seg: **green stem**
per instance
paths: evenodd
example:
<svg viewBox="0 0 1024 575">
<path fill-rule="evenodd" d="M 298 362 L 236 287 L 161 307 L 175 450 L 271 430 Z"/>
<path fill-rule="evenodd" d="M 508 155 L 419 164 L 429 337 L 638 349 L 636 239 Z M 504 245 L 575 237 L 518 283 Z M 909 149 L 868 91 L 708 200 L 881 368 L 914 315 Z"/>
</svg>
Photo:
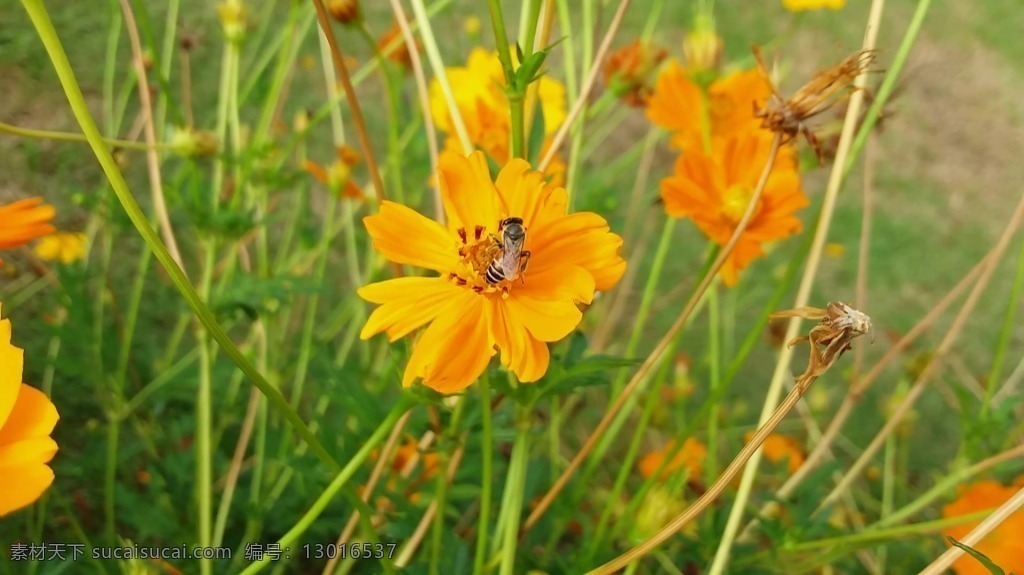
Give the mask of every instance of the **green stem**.
<svg viewBox="0 0 1024 575">
<path fill-rule="evenodd" d="M 486 559 L 487 539 L 490 519 L 493 473 L 493 438 L 491 404 L 491 393 L 489 383 L 489 376 L 486 371 L 481 377 L 478 384 L 481 404 L 481 457 L 482 473 L 479 517 L 477 523 L 477 536 L 473 575 L 485 575 L 484 565 Z"/>
<path fill-rule="evenodd" d="M 42 0 L 21 0 L 47 51 L 74 114 L 88 140 L 113 190 L 130 220 L 166 271 L 172 282 L 213 338 L 248 378 L 268 399 L 272 407 L 281 413 L 329 469 L 336 471 L 341 468 L 298 415 L 288 404 L 283 395 L 266 380 L 239 351 L 229 336 L 217 322 L 212 312 L 199 296 L 183 272 L 174 261 L 163 243 L 142 212 L 97 128 L 63 48 Z M 216 198 L 215 191 L 210 194 Z"/>
<path fill-rule="evenodd" d="M 530 430 L 530 415 L 528 406 L 516 405 L 516 433 L 513 445 L 499 521 L 499 532 L 502 537 L 500 575 L 513 575 L 519 534 L 519 527 L 524 496 L 525 483 L 528 465 Z"/>
<path fill-rule="evenodd" d="M 640 337 L 644 334 L 644 330 L 657 289 L 664 264 L 670 250 L 676 218 L 666 218 L 662 233 L 645 287 L 632 331 L 625 350 L 625 357 L 632 357 L 638 346 Z M 619 377 L 614 388 L 617 394 L 623 382 L 624 372 Z"/>
<path fill-rule="evenodd" d="M 717 283 L 708 288 L 709 331 L 710 387 L 712 395 L 717 395 L 722 384 L 721 373 L 721 322 L 719 302 L 719 291 Z M 707 459 L 704 466 L 705 476 L 708 485 L 713 483 L 718 474 L 717 452 L 718 440 L 718 421 L 721 402 L 712 402 L 710 409 L 707 425 Z"/>
<path fill-rule="evenodd" d="M 282 549 L 286 548 L 295 543 L 312 525 L 328 505 L 348 482 L 369 456 L 374 449 L 384 438 L 407 409 L 410 402 L 404 397 L 396 404 L 378 427 L 340 471 L 309 509 L 289 531 L 282 536 L 278 542 Z M 243 570 L 241 575 L 249 575 L 257 573 L 270 564 L 270 559 L 266 557 L 263 560 L 251 563 L 247 568 Z"/>
<path fill-rule="evenodd" d="M 432 575 L 440 575 L 440 565 L 445 529 L 445 508 L 449 478 L 447 472 L 443 471 L 437 474 L 434 505 L 436 510 L 433 523 L 430 565 L 429 570 Z M 463 397 L 456 405 L 450 423 L 445 429 L 443 439 L 452 449 L 441 449 L 442 457 L 438 469 L 447 470 L 451 461 L 453 452 L 458 448 L 458 439 L 461 421 L 467 400 Z"/>
</svg>

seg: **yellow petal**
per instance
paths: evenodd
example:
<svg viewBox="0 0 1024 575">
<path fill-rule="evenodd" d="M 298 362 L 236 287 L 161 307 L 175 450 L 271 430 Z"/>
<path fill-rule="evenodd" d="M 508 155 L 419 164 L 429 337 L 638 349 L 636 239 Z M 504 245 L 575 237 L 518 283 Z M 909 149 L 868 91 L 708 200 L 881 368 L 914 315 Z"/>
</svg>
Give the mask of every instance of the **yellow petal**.
<svg viewBox="0 0 1024 575">
<path fill-rule="evenodd" d="M 472 230 L 477 226 L 484 226 L 489 233 L 496 233 L 500 217 L 498 205 L 498 196 L 488 170 L 486 158 L 482 152 L 477 151 L 464 158 L 456 153 L 446 152 L 440 156 L 438 170 L 442 196 L 449 221 L 449 226 L 453 231 L 461 228 Z"/>
<path fill-rule="evenodd" d="M 56 407 L 44 393 L 32 387 L 22 384 L 15 405 L 4 423 L 0 427 L 0 449 L 7 445 L 30 439 L 43 437 L 48 438 L 59 418 Z"/>
<path fill-rule="evenodd" d="M 461 290 L 461 294 L 451 298 L 448 304 L 420 336 L 414 347 L 403 377 L 403 385 L 409 386 L 417 379 L 423 379 L 423 384 L 441 393 L 449 394 L 458 392 L 466 388 L 482 374 L 494 353 L 494 342 L 489 329 L 488 307 L 485 303 L 485 297 L 468 290 Z"/>
<path fill-rule="evenodd" d="M 544 375 L 548 367 L 550 356 L 547 344 L 536 339 L 528 332 L 525 325 L 506 307 L 501 299 L 493 297 L 491 312 L 491 330 L 501 354 L 501 362 L 514 373 L 519 381 L 526 383 L 536 381 Z"/>
<path fill-rule="evenodd" d="M 544 191 L 545 185 L 542 174 L 537 171 L 532 171 L 529 164 L 524 160 L 515 157 L 507 163 L 500 171 L 495 183 L 496 188 L 503 204 L 502 217 L 519 217 L 523 219 L 528 231 L 533 224 L 536 212 L 542 200 L 542 195 L 546 196 L 551 193 Z"/>
<path fill-rule="evenodd" d="M 23 369 L 23 350 L 11 345 L 11 324 L 9 320 L 0 320 L 0 428 L 5 423 L 14 407 L 22 385 Z"/>
<path fill-rule="evenodd" d="M 394 341 L 406 335 L 435 318 L 450 298 L 456 297 L 466 290 L 443 278 L 404 277 L 367 285 L 357 291 L 359 295 L 370 302 L 383 304 L 372 312 L 360 334 L 361 339 L 367 339 L 382 331 L 386 331 L 390 341 Z"/>
<path fill-rule="evenodd" d="M 388 201 L 383 201 L 378 214 L 364 218 L 365 225 L 376 249 L 389 260 L 398 263 L 407 264 L 442 272 L 454 269 L 458 262 L 457 241 L 442 225 L 403 205 Z"/>
<path fill-rule="evenodd" d="M 13 466 L 5 466 L 0 463 L 0 517 L 26 506 L 37 500 L 52 483 L 54 478 L 54 473 L 48 466 L 42 463 Z"/>
<path fill-rule="evenodd" d="M 582 314 L 574 302 L 575 297 L 565 297 L 570 294 L 577 296 L 588 291 L 592 296 L 594 283 L 591 275 L 579 266 L 570 266 L 561 270 L 553 268 L 542 273 L 530 276 L 525 285 L 513 287 L 509 297 L 505 301 L 507 312 L 524 325 L 533 337 L 544 342 L 553 342 L 561 339 L 573 331 L 582 318 Z M 555 275 L 572 276 L 573 280 L 567 284 Z"/>
<path fill-rule="evenodd" d="M 553 220 L 545 227 L 538 231 L 531 248 L 537 258 L 536 267 L 542 269 L 546 268 L 549 262 L 553 265 L 575 265 L 583 267 L 594 277 L 596 289 L 604 291 L 613 287 L 619 280 L 625 271 L 626 261 L 617 254 L 623 242 L 620 236 L 610 233 L 608 224 L 602 216 L 589 212 L 581 212 Z M 534 258 L 529 261 L 534 265 Z"/>
</svg>

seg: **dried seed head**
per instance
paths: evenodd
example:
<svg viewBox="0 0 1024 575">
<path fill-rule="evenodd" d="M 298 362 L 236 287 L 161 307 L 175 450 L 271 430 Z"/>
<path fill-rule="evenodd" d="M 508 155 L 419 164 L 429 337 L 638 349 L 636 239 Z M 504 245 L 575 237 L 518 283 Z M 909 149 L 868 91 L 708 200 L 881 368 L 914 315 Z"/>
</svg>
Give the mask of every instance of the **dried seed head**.
<svg viewBox="0 0 1024 575">
<path fill-rule="evenodd" d="M 788 99 L 782 97 L 777 87 L 772 83 L 760 49 L 756 44 L 752 47 L 759 70 L 772 87 L 772 94 L 763 108 L 755 110 L 755 116 L 761 118 L 763 128 L 782 134 L 785 142 L 792 140 L 802 133 L 821 159 L 821 152 L 815 136 L 806 123 L 810 119 L 824 112 L 851 92 L 854 80 L 867 70 L 875 58 L 875 51 L 862 50 L 852 54 L 836 66 L 817 73 Z"/>
</svg>

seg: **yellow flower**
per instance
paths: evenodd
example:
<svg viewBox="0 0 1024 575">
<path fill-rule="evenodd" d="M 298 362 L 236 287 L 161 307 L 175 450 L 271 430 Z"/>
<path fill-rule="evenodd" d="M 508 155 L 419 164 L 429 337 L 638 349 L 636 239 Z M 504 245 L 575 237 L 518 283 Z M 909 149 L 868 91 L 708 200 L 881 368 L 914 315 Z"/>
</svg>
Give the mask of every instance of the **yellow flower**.
<svg viewBox="0 0 1024 575">
<path fill-rule="evenodd" d="M 451 86 L 459 113 L 463 120 L 471 143 L 489 156 L 499 165 L 505 165 L 511 157 L 510 148 L 511 121 L 509 104 L 504 92 L 505 80 L 497 53 L 475 47 L 471 52 L 465 67 L 450 67 L 446 69 L 446 75 Z M 564 85 L 544 75 L 538 82 L 537 92 L 544 118 L 545 140 L 541 152 L 545 152 L 550 144 L 550 138 L 564 121 L 566 117 L 566 91 Z M 462 148 L 456 136 L 448 105 L 439 83 L 435 78 L 430 85 L 430 101 L 432 115 L 438 129 L 448 134 L 445 145 L 445 150 L 461 152 Z M 556 186 L 564 182 L 564 163 L 556 159 L 546 172 Z"/>
<path fill-rule="evenodd" d="M 724 245 L 735 230 L 752 196 L 765 165 L 771 148 L 770 142 L 763 134 L 748 133 L 715 143 L 713 156 L 694 150 L 682 154 L 675 164 L 674 175 L 661 181 L 661 195 L 667 215 L 674 217 L 689 217 L 714 242 Z M 756 258 L 764 254 L 762 244 L 800 232 L 802 224 L 793 213 L 810 204 L 802 191 L 792 148 L 783 148 L 780 152 L 747 228 L 721 269 L 722 278 L 728 286 L 736 285 L 740 271 Z"/>
<path fill-rule="evenodd" d="M 649 453 L 642 458 L 638 465 L 641 474 L 645 479 L 654 475 L 661 466 L 666 465 L 658 478 L 664 479 L 674 472 L 683 469 L 688 470 L 690 479 L 699 479 L 702 472 L 702 463 L 706 456 L 707 448 L 703 443 L 692 437 L 686 439 L 681 447 L 677 447 L 679 442 L 673 440 L 669 441 L 661 450 Z M 670 462 L 665 465 L 664 460 L 674 451 L 676 451 Z"/>
<path fill-rule="evenodd" d="M 561 340 L 574 329 L 583 317 L 577 303 L 590 303 L 596 291 L 612 288 L 625 270 L 625 261 L 616 254 L 623 240 L 610 232 L 606 220 L 594 213 L 567 214 L 566 190 L 545 184 L 541 175 L 520 158 L 511 160 L 492 182 L 485 157 L 480 151 L 466 157 L 447 151 L 439 159 L 438 180 L 449 225 L 439 224 L 400 204 L 384 201 L 378 214 L 363 219 L 376 249 L 389 261 L 425 268 L 441 274 L 433 277 L 405 277 L 367 285 L 359 290 L 359 296 L 380 306 L 371 314 L 361 333 L 363 340 L 384 331 L 392 342 L 429 323 L 415 344 L 402 380 L 405 387 L 422 378 L 424 384 L 441 393 L 455 393 L 467 387 L 485 370 L 497 347 L 502 361 L 522 382 L 534 382 L 545 374 L 550 359 L 547 343 Z M 520 277 L 490 285 L 484 274 L 496 254 L 500 222 L 509 217 L 520 217 L 526 230 L 524 250 L 531 252 L 527 267 Z"/>
<path fill-rule="evenodd" d="M 764 457 L 773 463 L 787 462 L 787 467 L 790 474 L 796 472 L 803 464 L 805 460 L 805 455 L 801 446 L 794 438 L 780 434 L 772 433 L 767 437 L 762 445 Z M 753 437 L 756 432 L 747 432 L 744 437 L 745 441 L 749 442 Z"/>
<path fill-rule="evenodd" d="M 972 548 L 986 556 L 1008 573 L 1024 573 L 1024 539 L 1021 535 L 1024 531 L 1024 509 L 1019 509 Z M 1011 498 L 1024 483 L 1021 483 L 1023 476 L 1018 478 L 1016 486 L 1006 486 L 994 481 L 983 481 L 960 487 L 957 500 L 943 507 L 942 518 L 952 518 L 998 507 Z M 990 573 L 982 564 L 973 558 L 965 555 L 956 561 L 952 567 L 957 575 L 986 575 Z M 946 528 L 942 533 L 959 541 L 979 524 L 981 520 Z"/>
<path fill-rule="evenodd" d="M 45 394 L 22 383 L 23 351 L 11 344 L 11 325 L 9 320 L 0 320 L 0 517 L 32 503 L 47 489 L 54 479 L 53 470 L 47 465 L 57 450 L 57 445 L 49 436 L 59 417 L 55 407 Z"/>
<path fill-rule="evenodd" d="M 843 8 L 845 4 L 845 0 L 782 0 L 782 4 L 784 8 L 792 12 L 799 12 L 809 10 L 828 9 L 837 10 Z"/>
<path fill-rule="evenodd" d="M 4 205 L 0 205 L 0 249 L 10 249 L 21 246 L 35 239 L 55 232 L 56 230 L 50 223 L 56 214 L 53 207 L 44 203 L 42 198 L 34 197 Z"/>
<path fill-rule="evenodd" d="M 704 136 L 705 124 L 708 132 L 708 138 L 712 144 L 747 131 L 760 131 L 761 120 L 754 116 L 755 106 L 762 108 L 771 93 L 771 86 L 756 68 L 735 72 L 714 81 L 708 88 L 706 92 L 691 79 L 689 71 L 673 60 L 659 76 L 647 108 L 647 117 L 655 124 L 673 132 L 671 142 L 673 146 L 684 151 L 705 151 Z"/>
<path fill-rule="evenodd" d="M 59 261 L 64 264 L 70 264 L 85 257 L 86 235 L 82 233 L 61 232 L 44 237 L 34 249 L 35 254 L 42 259 L 48 261 Z"/>
</svg>

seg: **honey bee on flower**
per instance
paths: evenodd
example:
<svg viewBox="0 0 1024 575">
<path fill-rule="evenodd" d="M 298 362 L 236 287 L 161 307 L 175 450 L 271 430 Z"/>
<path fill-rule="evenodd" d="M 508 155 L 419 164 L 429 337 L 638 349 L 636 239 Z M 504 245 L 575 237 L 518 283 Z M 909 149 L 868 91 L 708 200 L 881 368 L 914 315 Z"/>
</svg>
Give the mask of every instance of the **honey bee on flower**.
<svg viewBox="0 0 1024 575">
<path fill-rule="evenodd" d="M 617 254 L 623 240 L 611 232 L 605 218 L 590 212 L 567 214 L 568 196 L 564 189 L 549 184 L 521 158 L 509 161 L 493 181 L 484 154 L 478 151 L 466 157 L 448 151 L 439 159 L 438 180 L 447 218 L 446 226 L 395 202 L 383 201 L 379 213 L 364 220 L 375 249 L 392 262 L 425 268 L 438 273 L 431 277 L 404 277 L 370 284 L 357 291 L 362 298 L 379 305 L 370 316 L 360 335 L 364 340 L 384 331 L 393 342 L 426 325 L 413 347 L 402 381 L 407 386 L 422 378 L 423 384 L 441 393 L 456 393 L 466 388 L 482 374 L 498 350 L 501 362 L 522 382 L 536 381 L 546 373 L 550 357 L 547 345 L 570 334 L 583 317 L 579 304 L 590 304 L 597 290 L 608 290 L 620 280 L 627 263 Z M 523 256 L 528 254 L 529 273 L 523 274 Z M 500 279 L 491 267 L 501 268 Z"/>
</svg>

